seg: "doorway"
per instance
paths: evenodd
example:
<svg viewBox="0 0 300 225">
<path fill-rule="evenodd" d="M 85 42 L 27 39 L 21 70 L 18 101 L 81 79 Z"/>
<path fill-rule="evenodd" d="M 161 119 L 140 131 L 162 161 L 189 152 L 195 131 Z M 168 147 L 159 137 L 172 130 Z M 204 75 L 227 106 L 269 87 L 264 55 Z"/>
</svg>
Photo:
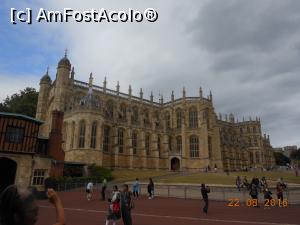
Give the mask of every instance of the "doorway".
<svg viewBox="0 0 300 225">
<path fill-rule="evenodd" d="M 177 158 L 175 157 L 171 159 L 171 170 L 174 171 L 179 171 L 180 169 L 180 160 Z"/>
<path fill-rule="evenodd" d="M 15 161 L 8 158 L 2 157 L 0 157 L 0 193 L 8 186 L 15 183 L 16 172 L 17 168 L 17 164 Z"/>
</svg>

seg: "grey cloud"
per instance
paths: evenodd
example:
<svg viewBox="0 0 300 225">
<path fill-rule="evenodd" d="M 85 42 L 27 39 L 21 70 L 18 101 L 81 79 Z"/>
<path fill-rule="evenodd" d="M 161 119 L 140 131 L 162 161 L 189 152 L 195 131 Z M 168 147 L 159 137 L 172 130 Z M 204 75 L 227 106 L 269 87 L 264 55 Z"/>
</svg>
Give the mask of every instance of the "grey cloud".
<svg viewBox="0 0 300 225">
<path fill-rule="evenodd" d="M 88 74 L 92 71 L 95 75 L 95 83 L 102 84 L 104 75 L 108 77 L 108 86 L 113 89 L 119 79 L 122 91 L 127 92 L 129 83 L 133 86 L 134 93 L 138 94 L 140 87 L 144 89 L 145 97 L 149 96 L 152 89 L 157 100 L 159 90 L 163 93 L 166 100 L 170 98 L 171 91 L 175 90 L 175 96 L 180 97 L 182 93 L 182 85 L 186 87 L 188 95 L 198 95 L 199 85 L 203 87 L 206 95 L 212 89 L 214 96 L 215 108 L 217 112 L 228 113 L 232 112 L 241 119 L 244 116 L 261 116 L 265 132 L 270 133 L 273 145 L 295 144 L 300 142 L 299 131 L 300 125 L 298 116 L 300 108 L 299 100 L 300 72 L 300 0 L 231 0 L 157 1 L 138 1 L 122 1 L 122 5 L 109 1 L 102 1 L 90 0 L 86 3 L 75 1 L 67 0 L 63 2 L 48 2 L 48 7 L 54 9 L 67 6 L 72 8 L 81 9 L 106 7 L 112 9 L 123 9 L 127 7 L 142 9 L 153 7 L 159 12 L 159 19 L 156 23 L 130 24 L 62 24 L 50 28 L 49 39 L 59 33 L 59 46 L 65 45 L 70 49 L 69 56 L 76 69 L 76 78 L 84 81 L 88 81 Z"/>
</svg>

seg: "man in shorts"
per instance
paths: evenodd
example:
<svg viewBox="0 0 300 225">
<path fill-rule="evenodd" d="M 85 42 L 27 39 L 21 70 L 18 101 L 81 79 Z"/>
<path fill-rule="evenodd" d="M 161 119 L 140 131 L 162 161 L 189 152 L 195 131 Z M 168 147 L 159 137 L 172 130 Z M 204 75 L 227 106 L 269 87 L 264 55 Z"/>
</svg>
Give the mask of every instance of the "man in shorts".
<svg viewBox="0 0 300 225">
<path fill-rule="evenodd" d="M 91 181 L 87 184 L 86 189 L 86 196 L 88 201 L 90 201 L 92 197 L 93 188 L 93 184 Z"/>
</svg>

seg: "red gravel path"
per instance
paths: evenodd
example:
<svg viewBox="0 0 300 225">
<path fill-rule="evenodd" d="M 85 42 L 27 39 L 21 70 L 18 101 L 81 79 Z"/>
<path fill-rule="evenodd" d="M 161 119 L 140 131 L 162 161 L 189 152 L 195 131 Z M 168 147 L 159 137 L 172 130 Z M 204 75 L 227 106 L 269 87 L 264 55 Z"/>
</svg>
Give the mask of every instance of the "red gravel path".
<svg viewBox="0 0 300 225">
<path fill-rule="evenodd" d="M 275 207 L 268 209 L 243 206 L 233 208 L 226 206 L 226 202 L 210 202 L 209 211 L 208 215 L 202 214 L 202 204 L 201 200 L 189 200 L 170 198 L 156 198 L 152 200 L 144 198 L 135 201 L 135 208 L 133 211 L 133 220 L 135 225 L 194 225 L 198 224 L 205 225 L 230 225 L 228 224 L 244 225 L 300 225 L 300 206 L 295 206 L 291 205 L 286 208 Z M 105 224 L 105 219 L 108 203 L 97 200 L 95 195 L 92 201 L 88 202 L 82 192 L 66 192 L 64 193 L 59 193 L 64 204 L 67 223 L 69 225 L 98 225 Z M 55 223 L 55 209 L 46 201 L 39 201 L 40 208 L 38 225 L 51 225 Z M 123 224 L 121 220 L 117 224 Z"/>
</svg>

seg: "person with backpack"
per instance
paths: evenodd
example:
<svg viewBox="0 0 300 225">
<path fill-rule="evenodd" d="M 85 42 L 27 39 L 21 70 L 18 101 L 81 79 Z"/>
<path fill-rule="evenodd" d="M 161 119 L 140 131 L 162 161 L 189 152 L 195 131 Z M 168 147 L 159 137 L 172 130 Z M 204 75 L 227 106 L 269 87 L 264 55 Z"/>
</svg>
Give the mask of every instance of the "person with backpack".
<svg viewBox="0 0 300 225">
<path fill-rule="evenodd" d="M 123 222 L 124 225 L 132 225 L 132 220 L 131 211 L 134 207 L 134 203 L 133 201 L 131 192 L 130 192 L 127 184 L 124 184 L 123 187 L 121 195 L 121 210 Z"/>
<path fill-rule="evenodd" d="M 113 221 L 113 225 L 116 225 L 117 221 L 121 218 L 121 203 L 120 205 L 121 195 L 119 191 L 118 192 L 118 187 L 115 185 L 113 188 L 113 190 L 111 196 L 108 200 L 109 202 L 109 206 L 108 213 L 106 219 L 106 223 L 104 224 L 109 225 L 110 220 L 111 221 Z"/>
<path fill-rule="evenodd" d="M 206 215 L 208 212 L 208 193 L 210 193 L 210 188 L 204 184 L 201 184 L 201 191 L 202 197 L 204 201 L 205 204 L 203 208 L 203 211 Z"/>
</svg>

